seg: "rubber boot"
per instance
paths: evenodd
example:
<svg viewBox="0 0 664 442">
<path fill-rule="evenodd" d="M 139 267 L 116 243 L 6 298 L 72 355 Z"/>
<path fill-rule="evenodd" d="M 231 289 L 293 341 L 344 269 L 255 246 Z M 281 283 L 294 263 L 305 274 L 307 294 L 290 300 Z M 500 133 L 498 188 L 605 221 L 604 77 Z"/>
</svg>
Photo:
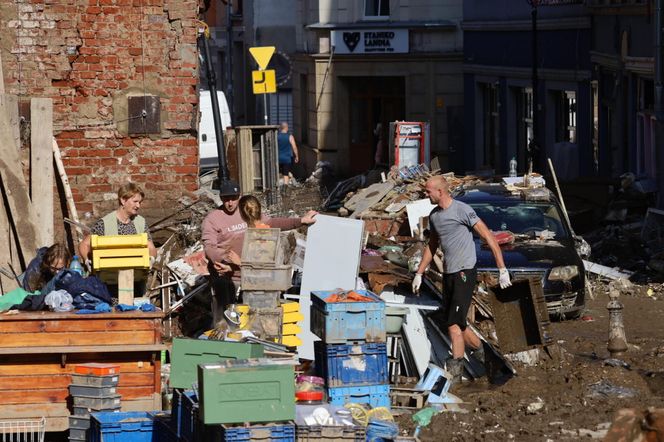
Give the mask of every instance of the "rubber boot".
<svg viewBox="0 0 664 442">
<path fill-rule="evenodd" d="M 463 362 L 463 358 L 455 359 L 451 358 L 446 361 L 446 370 L 452 377 L 451 381 L 452 385 L 461 383 L 463 370 L 464 370 Z"/>
</svg>

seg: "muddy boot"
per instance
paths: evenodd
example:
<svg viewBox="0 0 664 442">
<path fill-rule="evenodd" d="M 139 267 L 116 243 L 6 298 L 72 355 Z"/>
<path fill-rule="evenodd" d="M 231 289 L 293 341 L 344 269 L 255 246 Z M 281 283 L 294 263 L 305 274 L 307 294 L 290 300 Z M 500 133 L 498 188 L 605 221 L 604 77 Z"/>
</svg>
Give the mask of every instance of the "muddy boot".
<svg viewBox="0 0 664 442">
<path fill-rule="evenodd" d="M 481 344 L 479 348 L 473 350 L 471 354 L 481 363 L 484 365 L 485 363 L 485 353 L 483 344 Z"/>
<path fill-rule="evenodd" d="M 463 362 L 464 362 L 463 358 L 453 359 L 455 358 L 451 358 L 446 361 L 446 369 L 448 373 L 452 376 L 451 381 L 452 385 L 460 384 L 462 379 L 462 375 L 464 370 Z"/>
</svg>

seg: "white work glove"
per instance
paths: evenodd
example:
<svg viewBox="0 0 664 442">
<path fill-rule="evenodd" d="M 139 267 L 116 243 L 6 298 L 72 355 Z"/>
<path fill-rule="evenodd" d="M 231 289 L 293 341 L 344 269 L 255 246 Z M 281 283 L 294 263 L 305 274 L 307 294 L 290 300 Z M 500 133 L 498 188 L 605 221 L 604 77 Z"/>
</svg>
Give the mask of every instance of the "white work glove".
<svg viewBox="0 0 664 442">
<path fill-rule="evenodd" d="M 414 294 L 419 294 L 420 287 L 422 283 L 422 274 L 416 273 L 415 277 L 413 278 L 412 285 L 412 290 Z"/>
<path fill-rule="evenodd" d="M 504 289 L 511 286 L 512 285 L 508 271 L 506 268 L 500 268 L 499 271 L 499 284 L 502 290 L 503 289 Z"/>
</svg>

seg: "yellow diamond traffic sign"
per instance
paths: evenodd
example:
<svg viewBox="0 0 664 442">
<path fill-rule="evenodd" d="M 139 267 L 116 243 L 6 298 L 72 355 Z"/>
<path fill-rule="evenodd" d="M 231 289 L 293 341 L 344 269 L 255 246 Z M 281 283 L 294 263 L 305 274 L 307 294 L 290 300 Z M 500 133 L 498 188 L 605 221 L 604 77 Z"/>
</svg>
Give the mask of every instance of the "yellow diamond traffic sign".
<svg viewBox="0 0 664 442">
<path fill-rule="evenodd" d="M 276 49 L 276 47 L 272 46 L 267 46 L 265 47 L 253 47 L 249 48 L 249 52 L 253 57 L 258 65 L 260 70 L 264 70 L 267 66 L 270 60 Z"/>
<path fill-rule="evenodd" d="M 253 70 L 252 73 L 252 77 L 253 93 L 257 94 L 276 93 L 276 77 L 275 70 Z"/>
</svg>

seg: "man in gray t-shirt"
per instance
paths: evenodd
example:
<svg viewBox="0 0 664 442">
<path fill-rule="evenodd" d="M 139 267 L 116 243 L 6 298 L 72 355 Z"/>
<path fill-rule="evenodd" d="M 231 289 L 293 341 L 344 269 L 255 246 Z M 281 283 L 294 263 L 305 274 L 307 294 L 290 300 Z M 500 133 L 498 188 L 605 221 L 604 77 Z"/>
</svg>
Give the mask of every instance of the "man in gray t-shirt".
<svg viewBox="0 0 664 442">
<path fill-rule="evenodd" d="M 453 382 L 459 382 L 463 369 L 463 359 L 466 344 L 473 349 L 478 358 L 482 359 L 482 344 L 476 334 L 467 328 L 466 318 L 476 283 L 477 272 L 475 267 L 477 258 L 473 236 L 473 230 L 486 241 L 494 256 L 499 272 L 499 283 L 502 289 L 511 285 L 509 275 L 505 267 L 501 250 L 492 233 L 471 207 L 464 203 L 453 199 L 449 192 L 449 185 L 443 176 L 434 176 L 427 181 L 425 189 L 431 203 L 436 205 L 429 216 L 430 234 L 428 245 L 424 250 L 423 257 L 413 281 L 413 293 L 419 293 L 423 273 L 431 262 L 439 246 L 443 253 L 443 310 L 447 317 L 446 325 L 452 344 L 452 359 L 447 361 L 446 368 L 453 377 Z"/>
</svg>

